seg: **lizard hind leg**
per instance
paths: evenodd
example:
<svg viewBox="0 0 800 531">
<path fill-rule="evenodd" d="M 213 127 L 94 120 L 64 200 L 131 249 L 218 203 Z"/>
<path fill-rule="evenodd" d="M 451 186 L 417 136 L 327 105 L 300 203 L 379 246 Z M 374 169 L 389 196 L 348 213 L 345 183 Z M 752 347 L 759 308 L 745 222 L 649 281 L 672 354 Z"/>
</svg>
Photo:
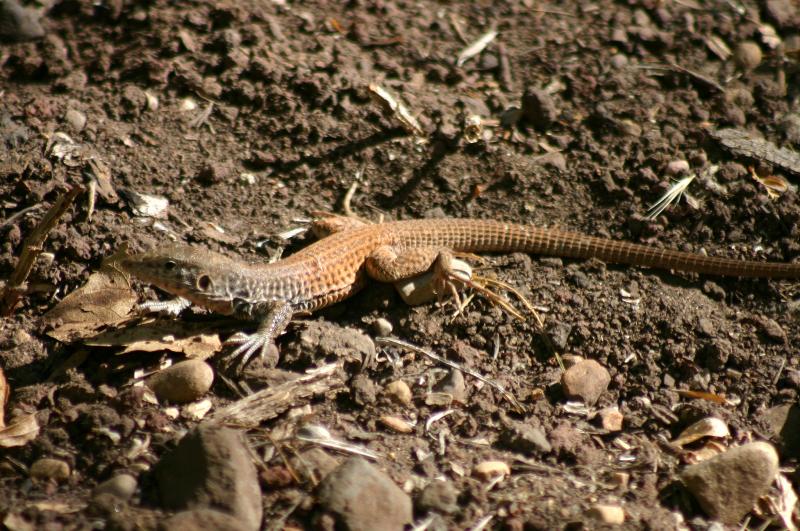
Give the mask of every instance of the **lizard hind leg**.
<svg viewBox="0 0 800 531">
<path fill-rule="evenodd" d="M 511 286 L 503 282 L 484 277 L 473 275 L 470 266 L 455 256 L 465 256 L 464 253 L 457 253 L 445 248 L 430 246 L 403 250 L 399 250 L 391 246 L 382 246 L 373 251 L 366 261 L 366 271 L 371 278 L 384 282 L 397 282 L 430 273 L 434 292 L 441 303 L 447 295 L 452 296 L 459 314 L 463 309 L 458 289 L 468 286 L 482 295 L 493 304 L 497 304 L 514 317 L 524 321 L 524 316 L 514 308 L 510 301 L 490 288 L 500 288 L 514 294 L 541 325 L 541 320 L 525 297 Z"/>
</svg>

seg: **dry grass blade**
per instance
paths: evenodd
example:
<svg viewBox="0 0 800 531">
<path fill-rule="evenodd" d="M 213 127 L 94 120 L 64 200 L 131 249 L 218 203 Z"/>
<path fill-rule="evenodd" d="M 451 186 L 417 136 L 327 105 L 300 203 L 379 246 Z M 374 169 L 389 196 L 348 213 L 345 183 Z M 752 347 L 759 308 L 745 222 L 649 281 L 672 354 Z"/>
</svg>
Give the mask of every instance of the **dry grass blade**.
<svg viewBox="0 0 800 531">
<path fill-rule="evenodd" d="M 697 177 L 695 175 L 691 175 L 680 180 L 674 183 L 661 198 L 652 205 L 649 209 L 646 217 L 649 219 L 655 219 L 671 204 L 680 200 L 691 182 Z"/>
<path fill-rule="evenodd" d="M 493 30 L 484 34 L 471 44 L 461 51 L 457 59 L 456 64 L 458 67 L 462 66 L 465 62 L 481 53 L 496 37 L 499 33 Z"/>
</svg>

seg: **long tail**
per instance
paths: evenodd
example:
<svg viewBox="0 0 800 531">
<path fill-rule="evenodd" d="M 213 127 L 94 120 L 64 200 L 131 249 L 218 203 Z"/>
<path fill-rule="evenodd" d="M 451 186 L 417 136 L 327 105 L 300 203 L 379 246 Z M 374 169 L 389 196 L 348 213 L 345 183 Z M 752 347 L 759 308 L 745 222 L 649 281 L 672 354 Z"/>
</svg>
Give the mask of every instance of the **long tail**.
<svg viewBox="0 0 800 531">
<path fill-rule="evenodd" d="M 589 236 L 583 234 L 487 220 L 444 219 L 436 221 L 435 230 L 429 234 L 432 240 L 451 245 L 455 250 L 469 252 L 493 251 L 498 252 L 520 251 L 535 254 L 586 259 L 595 258 L 611 263 L 626 264 L 715 275 L 747 277 L 800 278 L 800 263 L 761 262 L 715 257 L 667 249 L 661 249 L 644 245 Z M 418 226 L 424 232 L 428 232 L 429 227 Z"/>
</svg>

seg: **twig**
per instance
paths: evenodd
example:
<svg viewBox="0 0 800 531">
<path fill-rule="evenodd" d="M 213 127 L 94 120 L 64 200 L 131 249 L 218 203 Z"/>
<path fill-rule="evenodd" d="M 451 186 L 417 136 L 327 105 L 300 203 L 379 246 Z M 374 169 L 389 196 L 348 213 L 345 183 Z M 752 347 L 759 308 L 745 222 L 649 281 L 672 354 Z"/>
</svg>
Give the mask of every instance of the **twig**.
<svg viewBox="0 0 800 531">
<path fill-rule="evenodd" d="M 374 339 L 378 344 L 389 345 L 404 348 L 426 356 L 440 363 L 462 372 L 473 377 L 495 389 L 507 400 L 511 403 L 518 412 L 524 412 L 524 408 L 513 395 L 498 383 L 485 377 L 479 373 L 471 369 L 464 367 L 457 363 L 446 359 L 438 355 L 400 339 L 389 337 L 378 337 Z"/>
<path fill-rule="evenodd" d="M 358 187 L 358 181 L 354 180 L 345 195 L 342 204 L 342 208 L 346 216 L 350 217 L 354 217 L 351 207 L 351 202 L 354 195 Z"/>
<path fill-rule="evenodd" d="M 499 56 L 500 78 L 502 84 L 506 91 L 512 92 L 514 89 L 513 79 L 506 47 L 502 42 L 497 42 L 497 48 Z"/>
<path fill-rule="evenodd" d="M 81 186 L 75 185 L 57 199 L 54 205 L 49 209 L 40 223 L 29 235 L 25 240 L 19 260 L 0 297 L 0 315 L 7 316 L 11 314 L 25 290 L 25 283 L 36 260 L 43 250 L 43 244 L 49 234 L 66 211 L 72 204 L 79 193 L 84 190 Z"/>
<path fill-rule="evenodd" d="M 207 422 L 250 427 L 258 426 L 262 421 L 272 419 L 302 399 L 343 387 L 344 383 L 337 371 L 339 363 L 332 363 L 321 367 L 280 385 L 262 390 L 237 401 L 224 408 L 218 410 L 208 417 Z"/>
<path fill-rule="evenodd" d="M 28 213 L 41 208 L 42 206 L 41 204 L 37 204 L 32 206 L 25 208 L 15 213 L 10 216 L 5 220 L 0 223 L 0 229 L 11 224 Z"/>
</svg>

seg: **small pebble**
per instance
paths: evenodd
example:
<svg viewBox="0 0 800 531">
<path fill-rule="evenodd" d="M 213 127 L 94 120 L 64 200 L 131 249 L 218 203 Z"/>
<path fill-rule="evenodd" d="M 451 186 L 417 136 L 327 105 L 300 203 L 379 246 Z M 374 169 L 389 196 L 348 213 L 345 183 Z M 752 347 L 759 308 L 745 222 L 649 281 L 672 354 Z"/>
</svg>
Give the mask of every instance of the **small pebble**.
<svg viewBox="0 0 800 531">
<path fill-rule="evenodd" d="M 455 369 L 451 369 L 447 376 L 444 377 L 433 386 L 433 391 L 450 394 L 452 396 L 453 400 L 462 403 L 466 403 L 466 396 L 467 396 L 465 379 L 461 371 Z"/>
<path fill-rule="evenodd" d="M 684 160 L 673 160 L 668 163 L 666 169 L 666 175 L 673 177 L 679 176 L 689 172 L 690 168 L 688 161 Z"/>
<path fill-rule="evenodd" d="M 71 126 L 74 131 L 78 132 L 82 131 L 86 124 L 87 118 L 85 114 L 77 110 L 73 109 L 68 109 L 65 115 L 65 121 Z"/>
<path fill-rule="evenodd" d="M 536 129 L 545 130 L 551 126 L 558 118 L 559 112 L 552 97 L 546 91 L 539 89 L 528 88 L 522 97 L 521 106 L 523 118 Z"/>
<path fill-rule="evenodd" d="M 623 426 L 624 418 L 623 414 L 619 410 L 617 406 L 602 409 L 598 412 L 598 416 L 600 417 L 602 428 L 610 432 L 614 432 L 621 431 Z"/>
<path fill-rule="evenodd" d="M 610 62 L 612 66 L 616 69 L 621 69 L 627 66 L 629 61 L 627 56 L 623 54 L 616 54 L 611 57 Z"/>
<path fill-rule="evenodd" d="M 510 467 L 505 462 L 499 461 L 485 461 L 480 463 L 473 468 L 473 475 L 482 480 L 487 481 L 491 480 L 499 476 L 507 476 L 511 474 Z"/>
<path fill-rule="evenodd" d="M 137 486 L 137 481 L 135 477 L 129 474 L 121 473 L 97 485 L 93 491 L 93 496 L 97 496 L 103 494 L 110 494 L 121 500 L 127 501 L 132 497 L 136 490 Z"/>
<path fill-rule="evenodd" d="M 566 370 L 562 376 L 561 382 L 566 396 L 571 399 L 578 399 L 583 401 L 587 405 L 593 405 L 607 388 L 611 380 L 610 375 L 606 368 L 594 360 L 584 360 Z"/>
<path fill-rule="evenodd" d="M 411 404 L 413 396 L 409 387 L 403 380 L 397 380 L 388 384 L 385 388 L 386 393 L 390 398 L 403 405 L 408 406 Z"/>
<path fill-rule="evenodd" d="M 191 402 L 200 398 L 210 389 L 214 379 L 214 373 L 212 368 L 202 360 L 186 360 L 178 363 L 152 376 L 147 383 L 154 392 L 159 400 L 180 403 Z"/>
<path fill-rule="evenodd" d="M 504 446 L 521 453 L 526 454 L 543 454 L 551 452 L 552 448 L 544 433 L 540 428 L 521 422 L 514 422 L 501 433 L 500 440 Z"/>
<path fill-rule="evenodd" d="M 612 525 L 622 525 L 625 521 L 625 513 L 621 506 L 602 504 L 596 504 L 589 509 L 586 513 L 587 517 L 597 520 L 605 524 Z"/>
<path fill-rule="evenodd" d="M 61 460 L 49 458 L 43 458 L 34 462 L 29 469 L 29 473 L 30 477 L 38 479 L 52 479 L 58 481 L 63 481 L 69 478 L 70 474 L 70 468 L 68 464 Z"/>
<path fill-rule="evenodd" d="M 627 488 L 630 481 L 630 474 L 626 472 L 616 472 L 612 474 L 611 479 L 612 484 L 620 488 Z"/>
<path fill-rule="evenodd" d="M 447 481 L 434 480 L 429 483 L 421 492 L 416 502 L 417 507 L 424 512 L 432 511 L 444 514 L 451 514 L 458 511 L 457 498 L 458 500 L 458 492 L 455 487 L 451 482 Z"/>
<path fill-rule="evenodd" d="M 750 41 L 743 41 L 735 49 L 733 57 L 736 64 L 742 71 L 748 72 L 753 70 L 761 63 L 763 56 L 761 49 L 757 43 Z"/>
<path fill-rule="evenodd" d="M 393 330 L 393 326 L 387 319 L 383 318 L 377 318 L 373 323 L 373 330 L 376 336 L 381 337 L 385 337 L 390 336 Z"/>
<path fill-rule="evenodd" d="M 776 451 L 773 446 L 765 442 L 754 442 L 728 450 L 724 453 L 699 463 L 688 466 L 681 474 L 681 480 L 698 501 L 702 509 L 712 518 L 730 525 L 736 525 L 754 506 L 759 498 L 766 494 L 778 471 L 779 459 Z"/>
</svg>

